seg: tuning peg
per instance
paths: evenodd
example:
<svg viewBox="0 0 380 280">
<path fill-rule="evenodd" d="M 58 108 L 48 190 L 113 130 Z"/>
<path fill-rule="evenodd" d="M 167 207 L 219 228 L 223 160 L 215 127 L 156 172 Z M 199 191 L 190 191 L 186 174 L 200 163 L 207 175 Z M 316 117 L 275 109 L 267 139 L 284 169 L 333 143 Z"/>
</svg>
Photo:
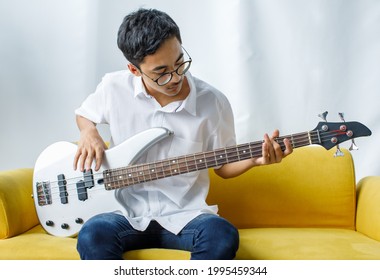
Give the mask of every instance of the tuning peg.
<svg viewBox="0 0 380 280">
<path fill-rule="evenodd" d="M 339 145 L 337 145 L 337 149 L 334 155 L 334 157 L 340 157 L 344 156 L 344 153 L 340 150 Z"/>
<path fill-rule="evenodd" d="M 327 119 L 328 111 L 323 112 L 322 114 L 318 114 L 318 116 L 324 120 L 326 123 L 327 121 Z"/>
<path fill-rule="evenodd" d="M 352 143 L 349 149 L 350 151 L 357 150 L 359 149 L 354 140 L 355 139 L 352 139 Z"/>
<path fill-rule="evenodd" d="M 352 142 L 350 147 L 349 149 L 350 151 L 357 150 L 358 150 L 358 147 L 355 142 L 354 139 L 351 139 Z M 344 113 L 338 113 L 339 116 L 342 121 L 345 122 L 344 115 Z"/>
<path fill-rule="evenodd" d="M 339 116 L 342 121 L 345 122 L 344 115 L 345 114 L 341 112 L 337 114 L 339 115 Z"/>
</svg>

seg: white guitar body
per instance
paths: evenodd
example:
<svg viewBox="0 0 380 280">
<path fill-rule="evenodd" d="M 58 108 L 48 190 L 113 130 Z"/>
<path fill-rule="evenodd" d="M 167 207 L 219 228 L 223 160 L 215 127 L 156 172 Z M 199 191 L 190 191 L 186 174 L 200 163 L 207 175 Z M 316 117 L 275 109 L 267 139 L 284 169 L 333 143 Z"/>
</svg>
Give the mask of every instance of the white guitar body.
<svg viewBox="0 0 380 280">
<path fill-rule="evenodd" d="M 154 144 L 170 135 L 172 133 L 164 128 L 154 128 L 136 135 L 117 146 L 105 151 L 104 159 L 100 170 L 93 175 L 85 176 L 83 172 L 79 171 L 74 171 L 73 164 L 74 157 L 77 151 L 77 145 L 67 142 L 58 142 L 49 146 L 41 153 L 36 162 L 34 170 L 33 181 L 33 193 L 37 214 L 42 225 L 47 232 L 53 235 L 65 237 L 77 235 L 84 222 L 96 214 L 121 210 L 121 206 L 117 201 L 115 195 L 115 190 L 106 190 L 102 179 L 104 170 L 126 166 L 134 163 L 139 157 L 144 152 Z M 93 177 L 92 183 L 86 180 Z M 86 183 L 90 183 L 90 187 L 85 187 Z"/>
</svg>

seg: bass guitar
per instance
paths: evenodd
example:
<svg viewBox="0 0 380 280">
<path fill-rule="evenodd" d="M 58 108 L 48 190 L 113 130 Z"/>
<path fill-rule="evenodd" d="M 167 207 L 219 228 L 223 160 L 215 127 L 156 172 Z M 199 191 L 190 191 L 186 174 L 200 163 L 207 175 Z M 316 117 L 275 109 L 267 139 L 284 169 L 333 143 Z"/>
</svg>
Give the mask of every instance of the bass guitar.
<svg viewBox="0 0 380 280">
<path fill-rule="evenodd" d="M 172 134 L 167 128 L 153 128 L 138 134 L 128 139 L 121 144 L 105 151 L 104 159 L 99 171 L 87 170 L 83 172 L 73 170 L 72 163 L 77 150 L 77 145 L 67 142 L 58 142 L 49 146 L 41 153 L 36 162 L 33 177 L 33 196 L 38 217 L 43 227 L 49 234 L 65 237 L 77 235 L 84 222 L 96 214 L 121 210 L 122 206 L 118 203 L 115 195 L 118 190 L 136 184 L 223 165 L 224 164 L 261 156 L 262 150 L 262 141 L 252 142 L 205 152 L 201 152 L 143 164 L 136 164 L 137 158 L 153 145 Z M 371 131 L 365 126 L 358 122 L 342 122 L 338 123 L 320 122 L 315 129 L 305 132 L 279 137 L 276 140 L 284 151 L 283 139 L 288 137 L 294 149 L 309 145 L 320 145 L 328 149 L 350 139 L 354 143 L 354 138 L 371 135 Z"/>
</svg>

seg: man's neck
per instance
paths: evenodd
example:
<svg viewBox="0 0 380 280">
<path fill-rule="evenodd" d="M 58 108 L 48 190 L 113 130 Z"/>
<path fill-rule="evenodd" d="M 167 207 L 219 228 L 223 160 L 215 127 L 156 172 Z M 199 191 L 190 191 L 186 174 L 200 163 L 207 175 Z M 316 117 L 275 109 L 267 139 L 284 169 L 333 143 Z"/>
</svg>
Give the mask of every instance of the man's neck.
<svg viewBox="0 0 380 280">
<path fill-rule="evenodd" d="M 173 96 L 168 96 L 161 93 L 157 93 L 149 94 L 156 99 L 156 101 L 162 106 L 160 107 L 164 107 L 169 104 L 176 101 L 181 101 L 186 99 L 190 92 L 190 88 L 186 77 L 185 79 L 182 86 L 182 87 L 180 91 L 177 95 Z"/>
</svg>

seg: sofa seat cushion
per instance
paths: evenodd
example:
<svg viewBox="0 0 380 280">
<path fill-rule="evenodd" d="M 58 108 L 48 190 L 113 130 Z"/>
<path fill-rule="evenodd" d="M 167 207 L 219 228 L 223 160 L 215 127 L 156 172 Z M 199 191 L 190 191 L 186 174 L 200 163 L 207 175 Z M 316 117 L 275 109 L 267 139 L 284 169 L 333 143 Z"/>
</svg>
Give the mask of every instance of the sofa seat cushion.
<svg viewBox="0 0 380 280">
<path fill-rule="evenodd" d="M 135 250 L 124 253 L 123 257 L 127 260 L 189 260 L 190 258 L 190 252 L 186 251 L 167 249 L 156 249 L 152 248 L 154 249 L 147 249 Z"/>
<path fill-rule="evenodd" d="M 15 237 L 0 240 L 0 259 L 7 260 L 14 260 L 18 259 L 25 260 L 31 259 L 36 260 L 79 260 L 80 258 L 76 248 L 77 238 L 65 238 L 53 236 L 46 233 L 42 227 L 39 225 L 26 232 Z M 146 249 L 142 250 L 136 250 L 124 253 L 124 258 L 131 260 L 173 260 L 171 259 L 185 260 L 190 258 L 190 253 L 185 251 L 161 249 Z"/>
<path fill-rule="evenodd" d="M 256 228 L 252 229 L 240 229 L 240 245 L 236 259 L 246 260 L 247 259 L 273 259 L 277 260 L 304 259 L 328 260 L 339 259 L 380 259 L 380 243 L 356 231 L 343 229 L 301 228 Z M 76 244 L 77 240 L 74 238 L 64 238 L 52 236 L 47 234 L 40 225 L 35 227 L 23 234 L 8 239 L 0 240 L 0 259 L 6 259 L 10 260 L 19 259 L 35 259 L 79 260 L 79 256 L 76 250 Z M 131 251 L 124 254 L 124 259 L 135 260 L 169 260 L 173 259 L 186 260 L 190 258 L 190 253 L 185 251 L 161 249 L 145 249 Z"/>
<path fill-rule="evenodd" d="M 240 246 L 237 257 L 239 259 L 252 259 L 265 260 L 269 259 L 282 260 L 300 259 L 331 260 L 380 259 L 380 243 L 354 230 L 326 228 L 256 228 L 252 229 L 246 229 L 240 230 Z"/>
<path fill-rule="evenodd" d="M 6 239 L 0 240 L 0 259 L 4 259 L 13 260 L 17 259 L 26 260 L 30 259 L 37 260 L 44 260 L 48 259 L 53 260 L 72 260 L 79 259 L 79 255 L 76 250 L 76 238 L 63 238 L 50 235 L 45 232 L 41 225 L 39 225 L 26 232 L 17 236 Z"/>
</svg>

